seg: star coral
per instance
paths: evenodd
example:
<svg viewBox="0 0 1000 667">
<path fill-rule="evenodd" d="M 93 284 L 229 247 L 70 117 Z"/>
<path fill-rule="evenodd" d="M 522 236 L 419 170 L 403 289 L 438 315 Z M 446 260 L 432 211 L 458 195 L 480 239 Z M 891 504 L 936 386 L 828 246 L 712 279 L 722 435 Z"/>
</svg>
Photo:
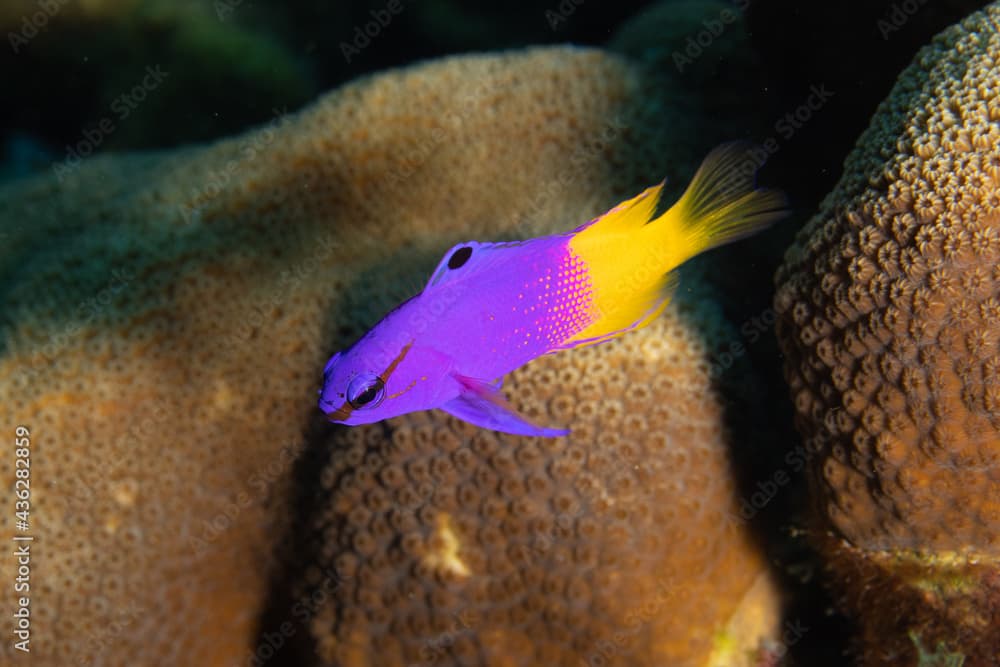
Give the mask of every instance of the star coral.
<svg viewBox="0 0 1000 667">
<path fill-rule="evenodd" d="M 915 660 L 919 646 L 943 645 L 964 655 L 966 665 L 989 664 L 999 654 L 1000 562 L 1000 307 L 1000 147 L 1000 5 L 994 4 L 939 35 L 900 77 L 845 163 L 844 177 L 797 239 L 777 277 L 778 334 L 787 355 L 786 370 L 798 416 L 797 425 L 816 457 L 812 473 L 818 516 L 832 532 L 821 540 L 849 608 L 863 619 L 862 650 L 867 664 L 899 664 L 905 656 Z"/>
</svg>

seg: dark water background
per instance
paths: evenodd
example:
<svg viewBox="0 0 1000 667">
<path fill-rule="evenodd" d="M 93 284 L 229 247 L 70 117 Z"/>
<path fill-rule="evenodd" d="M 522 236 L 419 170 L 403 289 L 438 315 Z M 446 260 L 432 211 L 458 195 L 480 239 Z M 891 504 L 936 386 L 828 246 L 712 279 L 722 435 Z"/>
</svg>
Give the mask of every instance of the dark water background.
<svg viewBox="0 0 1000 667">
<path fill-rule="evenodd" d="M 115 124 L 92 151 L 125 150 L 168 147 L 226 136 L 272 119 L 276 109 L 294 110 L 338 85 L 362 75 L 444 55 L 560 43 L 603 46 L 621 24 L 655 3 L 644 0 L 515 0 L 503 3 L 473 3 L 454 0 L 372 0 L 318 1 L 192 0 L 91 3 L 110 8 L 86 14 L 73 10 L 74 0 L 11 0 L 0 13 L 6 43 L 0 49 L 0 85 L 5 103 L 0 106 L 0 144 L 5 175 L 20 174 L 91 150 L 85 138 L 106 119 Z M 765 99 L 776 114 L 795 107 L 818 82 L 838 92 L 825 113 L 811 121 L 787 143 L 768 169 L 782 172 L 781 185 L 806 206 L 826 193 L 839 175 L 833 169 L 809 170 L 802 165 L 838 165 L 903 67 L 935 33 L 986 3 L 981 0 L 881 0 L 806 4 L 789 0 L 734 0 L 729 4 L 743 13 L 755 49 L 764 62 L 768 79 Z M 147 95 L 140 89 L 154 79 L 153 65 L 170 74 Z M 133 10 L 112 9 L 132 4 Z"/>
</svg>

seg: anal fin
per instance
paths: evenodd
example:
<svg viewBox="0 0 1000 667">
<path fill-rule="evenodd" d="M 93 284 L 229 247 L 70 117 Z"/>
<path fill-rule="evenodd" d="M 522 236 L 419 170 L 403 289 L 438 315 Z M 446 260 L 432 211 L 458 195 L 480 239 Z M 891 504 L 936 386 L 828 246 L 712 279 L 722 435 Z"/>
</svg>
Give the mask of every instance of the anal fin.
<svg viewBox="0 0 1000 667">
<path fill-rule="evenodd" d="M 452 374 L 462 387 L 462 391 L 459 396 L 438 407 L 460 419 L 480 427 L 512 434 L 545 437 L 555 437 L 567 435 L 570 429 L 543 428 L 532 423 L 517 413 L 499 390 L 498 383 L 491 383 L 461 375 Z"/>
</svg>

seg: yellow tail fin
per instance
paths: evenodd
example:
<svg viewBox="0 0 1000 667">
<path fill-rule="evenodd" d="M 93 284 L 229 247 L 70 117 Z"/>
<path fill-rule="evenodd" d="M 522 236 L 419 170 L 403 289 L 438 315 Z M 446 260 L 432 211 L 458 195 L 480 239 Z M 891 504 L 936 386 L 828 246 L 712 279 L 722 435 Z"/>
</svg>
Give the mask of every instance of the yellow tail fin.
<svg viewBox="0 0 1000 667">
<path fill-rule="evenodd" d="M 786 197 L 780 191 L 755 189 L 754 178 L 758 164 L 750 155 L 750 145 L 743 142 L 733 142 L 717 147 L 705 159 L 682 197 L 661 218 L 675 218 L 685 231 L 692 257 L 701 252 L 747 237 L 768 226 L 788 213 Z"/>
<path fill-rule="evenodd" d="M 587 328 L 563 343 L 564 348 L 601 342 L 646 325 L 666 307 L 676 282 L 675 268 L 697 254 L 755 233 L 786 214 L 788 205 L 782 192 L 754 189 L 754 174 L 758 165 L 750 158 L 749 145 L 737 142 L 719 146 L 706 157 L 686 191 L 672 207 L 661 215 L 655 216 L 663 185 L 652 187 L 577 230 L 569 243 L 570 250 L 587 264 L 593 295 L 592 306 L 595 319 Z"/>
</svg>

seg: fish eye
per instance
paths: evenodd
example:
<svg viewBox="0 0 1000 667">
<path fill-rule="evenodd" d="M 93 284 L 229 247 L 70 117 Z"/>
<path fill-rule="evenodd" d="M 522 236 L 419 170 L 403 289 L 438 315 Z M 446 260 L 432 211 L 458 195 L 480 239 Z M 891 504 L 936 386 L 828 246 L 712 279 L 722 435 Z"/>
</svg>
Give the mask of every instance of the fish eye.
<svg viewBox="0 0 1000 667">
<path fill-rule="evenodd" d="M 449 269 L 457 269 L 464 265 L 472 255 L 472 248 L 468 246 L 461 247 L 453 253 L 449 259 L 447 265 Z"/>
<path fill-rule="evenodd" d="M 354 409 L 364 409 L 376 407 L 381 403 L 385 396 L 385 383 L 380 377 L 372 375 L 360 375 L 350 381 L 347 392 L 347 400 Z"/>
</svg>

